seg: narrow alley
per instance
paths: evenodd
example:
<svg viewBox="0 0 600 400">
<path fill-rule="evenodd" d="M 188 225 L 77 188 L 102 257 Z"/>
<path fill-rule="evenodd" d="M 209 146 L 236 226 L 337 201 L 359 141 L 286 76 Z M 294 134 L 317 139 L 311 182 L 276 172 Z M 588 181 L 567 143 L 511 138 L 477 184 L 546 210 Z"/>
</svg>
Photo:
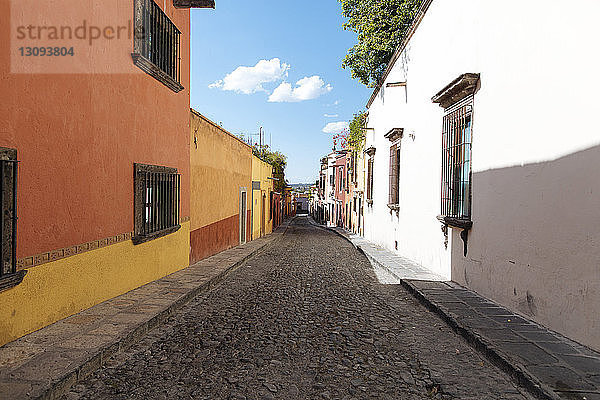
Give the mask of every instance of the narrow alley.
<svg viewBox="0 0 600 400">
<path fill-rule="evenodd" d="M 513 384 L 509 377 L 486 360 L 436 316 L 428 311 L 400 286 L 379 283 L 368 260 L 346 240 L 332 232 L 316 226 L 306 217 L 297 217 L 283 236 L 248 260 L 219 285 L 194 299 L 127 351 L 116 355 L 99 370 L 75 386 L 65 395 L 66 399 L 112 398 L 125 399 L 167 398 L 194 399 L 463 399 L 530 399 L 529 395 Z"/>
</svg>

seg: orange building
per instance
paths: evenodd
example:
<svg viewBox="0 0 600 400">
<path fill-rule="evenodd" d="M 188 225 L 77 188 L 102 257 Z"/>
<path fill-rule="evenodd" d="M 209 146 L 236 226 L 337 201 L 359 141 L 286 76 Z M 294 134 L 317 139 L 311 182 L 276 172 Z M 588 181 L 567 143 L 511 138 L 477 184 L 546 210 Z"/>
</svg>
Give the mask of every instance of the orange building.
<svg viewBox="0 0 600 400">
<path fill-rule="evenodd" d="M 1 93 L 0 166 L 6 175 L 1 187 L 3 208 L 0 285 L 0 345 L 103 301 L 187 266 L 189 261 L 190 215 L 189 81 L 190 73 L 190 6 L 214 7 L 214 2 L 194 0 L 118 0 L 104 7 L 86 7 L 87 2 L 71 1 L 69 12 L 52 6 L 52 2 L 0 0 L 0 36 L 12 39 L 0 42 Z M 41 57 L 41 48 L 51 42 L 52 27 L 62 35 L 58 55 Z M 16 162 L 18 161 L 17 185 L 12 185 Z M 32 25 L 34 30 L 19 29 Z"/>
</svg>

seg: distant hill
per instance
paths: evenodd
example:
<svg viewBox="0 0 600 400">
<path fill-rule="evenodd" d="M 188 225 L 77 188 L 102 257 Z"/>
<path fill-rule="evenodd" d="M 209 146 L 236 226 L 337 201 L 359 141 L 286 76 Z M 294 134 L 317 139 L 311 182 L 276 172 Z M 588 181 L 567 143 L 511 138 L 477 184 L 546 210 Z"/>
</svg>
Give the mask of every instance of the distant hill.
<svg viewBox="0 0 600 400">
<path fill-rule="evenodd" d="M 298 191 L 308 191 L 313 184 L 314 186 L 314 183 L 297 183 L 293 184 L 288 184 L 288 186 L 292 187 L 293 190 Z"/>
</svg>

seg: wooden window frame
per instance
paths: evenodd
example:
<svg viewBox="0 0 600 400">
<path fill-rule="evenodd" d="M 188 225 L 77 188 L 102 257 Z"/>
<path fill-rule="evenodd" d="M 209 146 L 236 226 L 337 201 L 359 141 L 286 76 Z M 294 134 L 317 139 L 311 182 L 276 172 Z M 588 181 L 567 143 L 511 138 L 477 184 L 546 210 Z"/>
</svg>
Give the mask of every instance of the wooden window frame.
<svg viewBox="0 0 600 400">
<path fill-rule="evenodd" d="M 432 97 L 432 102 L 440 105 L 445 110 L 442 125 L 442 160 L 441 183 L 441 214 L 437 218 L 445 225 L 463 229 L 465 247 L 464 252 L 466 256 L 466 231 L 472 227 L 472 152 L 474 96 L 481 86 L 480 75 L 476 73 L 465 73 L 456 78 L 439 92 Z M 461 128 L 469 127 L 460 132 Z"/>
<path fill-rule="evenodd" d="M 367 181 L 366 196 L 367 200 L 366 200 L 368 204 L 372 204 L 373 202 L 373 192 L 374 176 L 373 172 L 374 166 L 374 161 L 373 157 L 368 158 L 367 167 Z"/>
<path fill-rule="evenodd" d="M 400 166 L 400 158 L 401 144 L 402 143 L 398 142 L 390 146 L 390 150 L 389 181 L 389 188 L 388 207 L 393 210 L 399 210 L 399 198 L 400 193 L 399 188 Z"/>
<path fill-rule="evenodd" d="M 471 155 L 472 149 L 473 97 L 470 97 L 445 110 L 443 121 L 442 144 L 442 168 L 441 191 L 441 216 L 445 219 L 456 222 L 461 221 L 467 223 L 471 221 L 472 173 Z"/>
</svg>

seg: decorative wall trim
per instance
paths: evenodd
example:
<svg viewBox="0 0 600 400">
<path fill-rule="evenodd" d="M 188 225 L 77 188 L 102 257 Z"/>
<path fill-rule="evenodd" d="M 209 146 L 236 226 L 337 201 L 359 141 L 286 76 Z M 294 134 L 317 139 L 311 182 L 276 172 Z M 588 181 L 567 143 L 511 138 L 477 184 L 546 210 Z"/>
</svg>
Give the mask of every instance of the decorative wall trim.
<svg viewBox="0 0 600 400">
<path fill-rule="evenodd" d="M 480 75 L 476 73 L 464 73 L 454 80 L 435 95 L 431 99 L 433 103 L 438 103 L 441 107 L 445 108 L 466 98 L 474 94 L 476 90 Z"/>
<path fill-rule="evenodd" d="M 69 257 L 112 245 L 118 243 L 131 240 L 133 236 L 133 232 L 127 232 L 106 238 L 64 248 L 54 250 L 33 256 L 22 258 L 17 260 L 17 271 L 22 270 Z M 190 221 L 190 216 L 180 217 L 180 224 L 185 223 Z"/>
<path fill-rule="evenodd" d="M 29 268 L 58 260 L 107 246 L 132 239 L 132 232 L 128 232 L 89 242 L 64 248 L 54 250 L 33 256 L 20 259 L 17 262 L 17 270 Z"/>
<path fill-rule="evenodd" d="M 393 128 L 383 136 L 386 138 L 391 142 L 395 142 L 397 140 L 402 138 L 403 136 L 403 128 Z"/>
</svg>

